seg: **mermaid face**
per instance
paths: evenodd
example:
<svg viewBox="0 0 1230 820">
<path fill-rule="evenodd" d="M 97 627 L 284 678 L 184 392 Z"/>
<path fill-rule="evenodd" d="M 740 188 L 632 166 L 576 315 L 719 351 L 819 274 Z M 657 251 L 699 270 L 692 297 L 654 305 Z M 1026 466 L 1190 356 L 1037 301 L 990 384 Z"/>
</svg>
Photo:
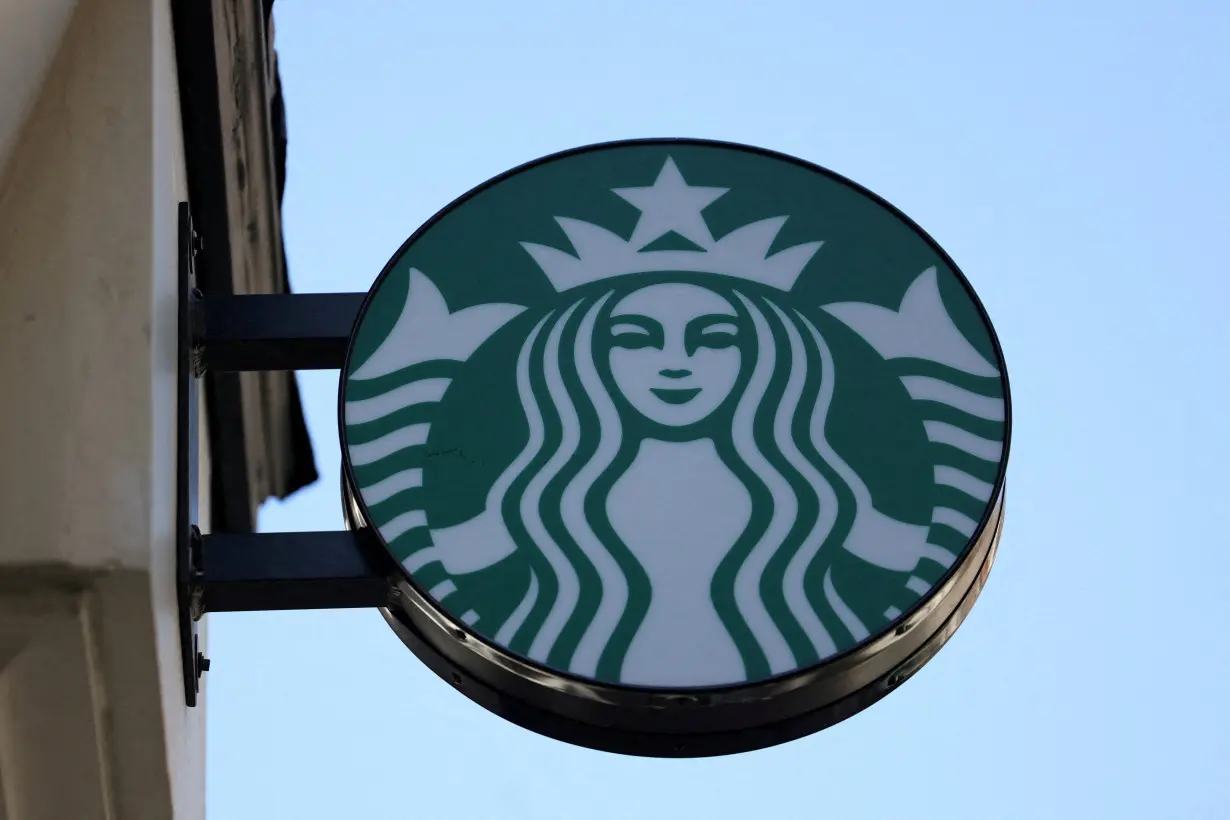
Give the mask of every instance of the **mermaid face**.
<svg viewBox="0 0 1230 820">
<path fill-rule="evenodd" d="M 610 366 L 614 381 L 630 405 L 653 422 L 670 427 L 684 427 L 704 420 L 728 398 L 740 373 L 742 355 L 740 348 L 741 321 L 734 307 L 718 293 L 684 282 L 651 285 L 627 295 L 614 306 L 609 318 Z"/>
</svg>

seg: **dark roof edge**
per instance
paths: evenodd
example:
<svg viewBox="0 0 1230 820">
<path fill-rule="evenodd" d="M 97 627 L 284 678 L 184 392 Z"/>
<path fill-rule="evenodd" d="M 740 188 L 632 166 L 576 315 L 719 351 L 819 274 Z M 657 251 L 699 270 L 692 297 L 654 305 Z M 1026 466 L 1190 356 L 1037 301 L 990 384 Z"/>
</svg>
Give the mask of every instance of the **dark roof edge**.
<svg viewBox="0 0 1230 820">
<path fill-rule="evenodd" d="M 280 84 L 268 31 L 271 0 L 259 6 L 240 0 L 172 0 L 172 6 L 189 204 L 204 246 L 198 261 L 198 285 L 205 293 L 268 292 L 290 292 L 280 225 L 281 196 L 285 183 L 285 121 Z M 205 399 L 211 461 L 212 530 L 248 533 L 254 529 L 257 509 L 269 497 L 283 498 L 318 479 L 294 373 L 206 374 Z M 258 94 L 263 115 L 244 117 L 245 109 L 253 105 Z M 220 65 L 230 82 L 220 84 Z M 243 54 L 253 55 L 246 63 L 238 57 Z M 228 40 L 219 52 L 219 39 Z"/>
</svg>

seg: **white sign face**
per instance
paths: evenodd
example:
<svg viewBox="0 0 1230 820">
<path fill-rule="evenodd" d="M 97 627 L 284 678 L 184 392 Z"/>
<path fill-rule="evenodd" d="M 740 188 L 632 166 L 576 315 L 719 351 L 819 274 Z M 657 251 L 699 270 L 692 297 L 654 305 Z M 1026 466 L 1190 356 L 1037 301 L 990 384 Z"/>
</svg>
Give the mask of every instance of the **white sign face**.
<svg viewBox="0 0 1230 820">
<path fill-rule="evenodd" d="M 649 141 L 598 146 L 543 160 L 499 178 L 451 206 L 405 244 L 378 280 L 358 321 L 342 383 L 342 431 L 348 487 L 363 522 L 377 531 L 423 604 L 481 646 L 545 675 L 596 686 L 679 692 L 747 687 L 815 670 L 897 629 L 967 561 L 998 511 L 1008 440 L 1007 380 L 994 333 L 969 285 L 936 245 L 890 206 L 839 177 L 795 160 L 739 146 L 691 141 Z"/>
</svg>

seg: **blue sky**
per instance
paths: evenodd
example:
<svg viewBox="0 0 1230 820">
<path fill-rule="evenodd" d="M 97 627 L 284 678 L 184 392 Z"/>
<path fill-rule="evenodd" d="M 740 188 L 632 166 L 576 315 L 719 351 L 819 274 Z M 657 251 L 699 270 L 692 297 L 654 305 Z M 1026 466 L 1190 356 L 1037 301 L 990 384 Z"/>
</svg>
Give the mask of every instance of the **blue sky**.
<svg viewBox="0 0 1230 820">
<path fill-rule="evenodd" d="M 280 2 L 275 17 L 291 134 L 285 228 L 296 291 L 365 291 L 398 245 L 439 208 L 490 176 L 547 153 L 585 143 L 637 136 L 704 136 L 761 145 L 815 161 L 866 185 L 911 215 L 947 249 L 973 283 L 998 328 L 1012 379 L 1015 421 L 1005 534 L 991 581 L 966 624 L 934 661 L 887 700 L 830 730 L 774 749 L 720 759 L 667 761 L 621 757 L 567 746 L 507 724 L 450 690 L 405 649 L 375 611 L 261 613 L 210 616 L 208 812 L 215 820 L 445 816 L 492 820 L 659 817 L 1004 818 L 1216 818 L 1230 813 L 1230 665 L 1226 478 L 1230 273 L 1230 3 L 956 2 L 927 3 L 708 2 L 346 3 Z M 261 515 L 267 531 L 340 528 L 335 372 L 299 375 L 322 481 Z"/>
</svg>

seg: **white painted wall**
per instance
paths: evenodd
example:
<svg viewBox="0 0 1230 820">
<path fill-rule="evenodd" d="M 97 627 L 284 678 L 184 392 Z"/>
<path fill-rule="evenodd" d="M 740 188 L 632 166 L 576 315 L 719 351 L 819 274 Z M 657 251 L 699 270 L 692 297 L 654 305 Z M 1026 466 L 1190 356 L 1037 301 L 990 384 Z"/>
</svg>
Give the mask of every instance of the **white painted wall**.
<svg viewBox="0 0 1230 820">
<path fill-rule="evenodd" d="M 0 819 L 203 818 L 203 707 L 190 711 L 183 704 L 174 586 L 174 454 L 176 317 L 176 205 L 186 197 L 169 0 L 0 0 L 0 269 L 0 647 Z"/>
<path fill-rule="evenodd" d="M 0 172 L 4 168 L 19 132 L 58 48 L 77 0 L 0 0 Z"/>
</svg>

